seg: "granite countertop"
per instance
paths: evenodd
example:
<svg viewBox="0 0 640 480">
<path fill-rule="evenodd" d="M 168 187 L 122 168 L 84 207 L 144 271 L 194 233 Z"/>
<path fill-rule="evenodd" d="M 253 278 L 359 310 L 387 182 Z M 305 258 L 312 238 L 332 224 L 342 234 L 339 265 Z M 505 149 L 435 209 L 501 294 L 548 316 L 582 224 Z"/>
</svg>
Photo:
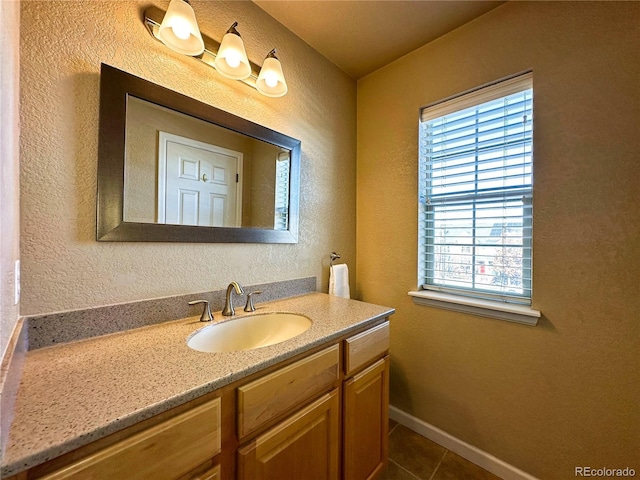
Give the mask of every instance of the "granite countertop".
<svg viewBox="0 0 640 480">
<path fill-rule="evenodd" d="M 14 415 L 0 476 L 10 476 L 220 388 L 244 377 L 341 336 L 393 313 L 391 308 L 336 297 L 321 293 L 310 294 L 259 304 L 255 313 L 276 312 L 290 312 L 305 315 L 313 321 L 312 326 L 299 336 L 278 344 L 253 350 L 223 353 L 204 353 L 193 350 L 185 344 L 190 333 L 209 324 L 200 323 L 198 316 L 31 351 L 27 353 L 15 406 Z M 218 322 L 223 317 L 216 311 L 214 317 Z M 247 314 L 240 312 L 230 320 Z"/>
</svg>

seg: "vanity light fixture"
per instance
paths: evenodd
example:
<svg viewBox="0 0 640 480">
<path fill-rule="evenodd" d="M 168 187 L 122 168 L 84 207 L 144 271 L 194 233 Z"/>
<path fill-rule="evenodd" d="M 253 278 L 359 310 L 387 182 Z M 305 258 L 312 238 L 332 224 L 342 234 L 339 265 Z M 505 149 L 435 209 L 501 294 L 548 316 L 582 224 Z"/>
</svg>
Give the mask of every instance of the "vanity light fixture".
<svg viewBox="0 0 640 480">
<path fill-rule="evenodd" d="M 166 46 L 179 53 L 187 55 L 196 56 L 201 55 L 204 51 L 205 45 L 198 27 L 194 12 L 187 0 L 171 0 L 167 11 L 158 29 L 157 36 Z"/>
<path fill-rule="evenodd" d="M 249 63 L 242 39 L 239 33 L 236 29 L 238 22 L 234 22 L 223 37 L 222 42 L 215 58 L 214 65 L 217 71 L 225 77 L 237 80 L 243 80 L 247 78 L 251 75 L 251 67 Z"/>
<path fill-rule="evenodd" d="M 199 30 L 192 7 L 187 0 L 171 0 L 167 12 L 152 6 L 144 11 L 144 22 L 151 35 L 176 52 L 191 56 L 214 68 L 222 75 L 228 78 L 239 80 L 258 90 L 261 94 L 271 97 L 280 97 L 286 94 L 288 90 L 280 62 L 276 55 L 275 49 L 268 53 L 261 68 L 248 59 L 243 42 L 236 28 L 238 23 L 234 22 L 225 35 L 220 43 L 202 34 Z"/>
<path fill-rule="evenodd" d="M 276 56 L 276 49 L 273 49 L 266 57 L 257 80 L 256 83 L 256 87 L 259 92 L 266 96 L 273 97 L 279 97 L 285 95 L 288 89 L 282 70 L 280 62 Z"/>
</svg>

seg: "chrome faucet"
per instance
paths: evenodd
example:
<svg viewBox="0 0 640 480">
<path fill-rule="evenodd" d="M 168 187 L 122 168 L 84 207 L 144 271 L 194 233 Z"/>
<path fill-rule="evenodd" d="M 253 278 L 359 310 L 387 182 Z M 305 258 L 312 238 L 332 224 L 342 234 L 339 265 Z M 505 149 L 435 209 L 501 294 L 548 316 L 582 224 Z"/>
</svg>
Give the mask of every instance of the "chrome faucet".
<svg viewBox="0 0 640 480">
<path fill-rule="evenodd" d="M 232 291 L 235 290 L 235 293 L 239 295 L 244 295 L 244 291 L 241 285 L 234 281 L 228 285 L 226 292 L 226 296 L 225 305 L 221 315 L 226 316 L 231 316 L 235 314 L 235 311 L 233 306 L 232 295 Z"/>
</svg>

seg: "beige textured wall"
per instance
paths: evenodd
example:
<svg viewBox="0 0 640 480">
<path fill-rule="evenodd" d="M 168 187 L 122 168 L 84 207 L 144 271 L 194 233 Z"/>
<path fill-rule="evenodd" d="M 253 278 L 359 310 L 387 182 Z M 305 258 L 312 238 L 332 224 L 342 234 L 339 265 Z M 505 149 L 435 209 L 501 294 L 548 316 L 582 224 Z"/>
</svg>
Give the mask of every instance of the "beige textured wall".
<svg viewBox="0 0 640 480">
<path fill-rule="evenodd" d="M 543 480 L 574 478 L 574 466 L 640 468 L 640 213 L 640 2 L 511 2 L 427 45 L 358 82 L 357 290 L 364 300 L 397 307 L 392 323 L 391 404 Z M 419 107 L 449 96 L 527 69 L 534 70 L 534 306 L 544 314 L 538 326 L 530 327 L 415 305 L 406 294 L 417 286 L 417 128 Z"/>
<path fill-rule="evenodd" d="M 24 294 L 21 313 L 31 314 L 223 288 L 231 279 L 250 284 L 316 275 L 319 289 L 326 290 L 328 281 L 328 254 L 335 249 L 349 262 L 355 262 L 355 143 L 356 83 L 250 2 L 224 2 L 192 1 L 202 31 L 219 40 L 233 21 L 237 19 L 250 58 L 258 64 L 273 46 L 278 46 L 290 92 L 281 99 L 266 98 L 242 83 L 225 79 L 202 63 L 176 54 L 149 36 L 140 19 L 147 1 L 22 1 L 21 38 L 21 117 L 22 125 L 21 148 L 22 253 Z M 95 242 L 95 219 L 99 68 L 101 61 L 293 137 L 302 141 L 300 243 L 293 245 L 224 244 L 100 243 Z M 169 2 L 158 1 L 154 3 L 165 10 Z"/>
<path fill-rule="evenodd" d="M 14 262 L 20 258 L 19 245 L 19 94 L 19 61 L 20 11 L 18 3 L 1 1 L 0 6 L 0 81 L 0 363 L 4 355 L 9 341 L 19 316 L 18 306 L 14 305 Z"/>
</svg>

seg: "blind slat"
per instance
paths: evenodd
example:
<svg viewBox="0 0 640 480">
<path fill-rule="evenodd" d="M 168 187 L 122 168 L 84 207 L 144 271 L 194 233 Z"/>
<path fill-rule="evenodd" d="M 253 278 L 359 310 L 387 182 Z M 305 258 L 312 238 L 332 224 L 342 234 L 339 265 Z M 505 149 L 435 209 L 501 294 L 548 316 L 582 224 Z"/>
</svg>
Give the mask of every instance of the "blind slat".
<svg viewBox="0 0 640 480">
<path fill-rule="evenodd" d="M 532 110 L 530 100 L 522 98 L 506 106 L 502 103 L 489 110 L 485 110 L 481 113 L 482 117 L 487 119 L 487 121 L 495 121 L 497 117 L 502 117 L 501 113 L 505 111 L 509 111 L 507 118 L 515 119 L 524 114 L 529 116 Z M 460 114 L 454 119 L 448 119 L 446 125 L 449 132 L 454 132 L 466 129 L 478 115 L 476 109 L 468 109 L 466 115 Z M 431 129 L 436 130 L 446 123 L 436 120 L 423 124 Z"/>
<path fill-rule="evenodd" d="M 512 130 L 519 129 L 525 131 L 527 130 L 528 121 L 531 117 L 531 109 L 520 112 L 515 112 L 506 116 L 498 118 L 492 117 L 490 118 L 484 114 L 475 118 L 473 123 L 468 122 L 474 118 L 465 119 L 465 123 L 455 122 L 427 127 L 425 132 L 426 138 L 434 147 L 453 142 L 460 142 L 466 140 L 474 140 L 478 135 L 483 136 L 498 133 L 505 130 Z M 455 128 L 449 127 L 455 124 Z"/>
<path fill-rule="evenodd" d="M 492 139 L 480 141 L 472 145 L 464 145 L 448 148 L 447 150 L 438 152 L 430 152 L 429 159 L 430 163 L 450 161 L 468 155 L 479 155 L 497 148 L 508 149 L 518 148 L 531 143 L 531 137 L 527 137 L 523 140 L 521 132 L 504 136 L 500 139 Z"/>
</svg>

